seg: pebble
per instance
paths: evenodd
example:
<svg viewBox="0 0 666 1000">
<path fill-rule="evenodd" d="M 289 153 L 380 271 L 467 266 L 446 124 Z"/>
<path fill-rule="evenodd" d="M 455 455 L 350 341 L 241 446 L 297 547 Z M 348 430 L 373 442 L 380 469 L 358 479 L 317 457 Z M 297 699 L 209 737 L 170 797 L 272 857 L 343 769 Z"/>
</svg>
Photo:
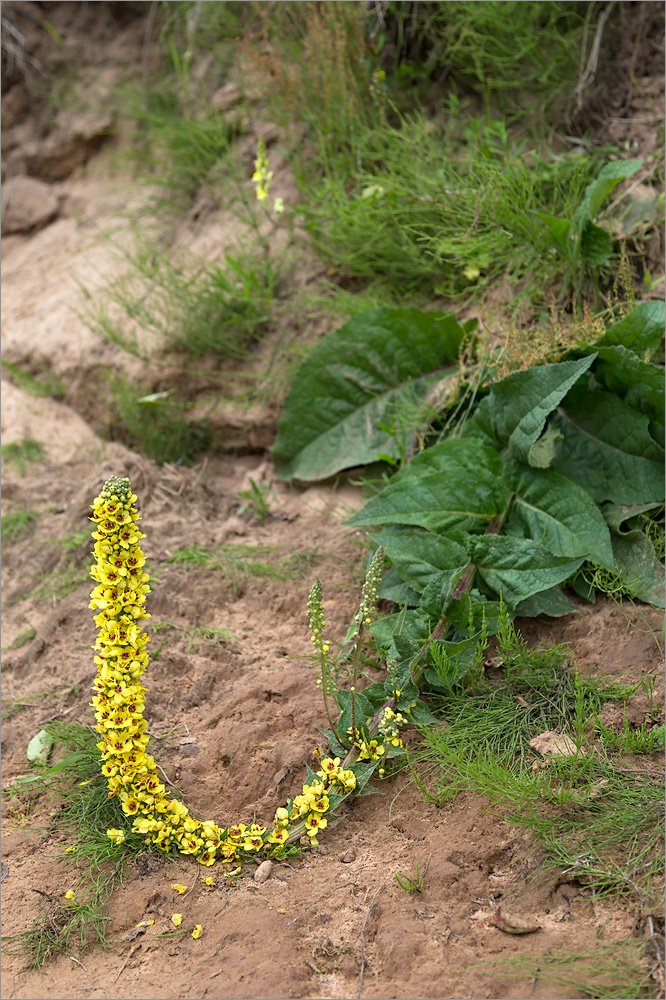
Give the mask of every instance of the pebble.
<svg viewBox="0 0 666 1000">
<path fill-rule="evenodd" d="M 260 884 L 266 881 L 271 875 L 273 864 L 270 860 L 266 860 L 259 865 L 254 874 L 253 878 L 254 882 Z"/>
<path fill-rule="evenodd" d="M 352 848 L 350 848 L 339 856 L 340 861 L 344 863 L 349 863 L 353 862 L 356 858 L 356 851 Z"/>
</svg>

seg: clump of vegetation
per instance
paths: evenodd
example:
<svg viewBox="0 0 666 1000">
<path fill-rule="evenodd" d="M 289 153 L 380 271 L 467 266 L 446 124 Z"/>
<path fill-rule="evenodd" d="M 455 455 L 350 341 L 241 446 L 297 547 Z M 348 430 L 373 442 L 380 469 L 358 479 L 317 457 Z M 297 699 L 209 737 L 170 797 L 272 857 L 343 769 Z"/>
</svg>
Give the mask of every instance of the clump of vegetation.
<svg viewBox="0 0 666 1000">
<path fill-rule="evenodd" d="M 3 359 L 1 363 L 5 372 L 11 380 L 20 388 L 31 395 L 39 397 L 60 400 L 64 399 L 66 394 L 66 382 L 43 363 L 18 364 L 7 361 Z"/>
<path fill-rule="evenodd" d="M 31 527 L 39 518 L 39 511 L 31 508 L 27 508 L 20 510 L 14 510 L 8 512 L 2 516 L 1 529 L 2 543 L 13 543 L 18 541 L 27 534 Z"/>
<path fill-rule="evenodd" d="M 36 440 L 32 438 L 25 438 L 20 441 L 2 445 L 1 452 L 2 460 L 8 464 L 15 466 L 20 476 L 24 475 L 26 468 L 28 462 L 46 461 L 46 455 L 41 444 Z"/>
</svg>

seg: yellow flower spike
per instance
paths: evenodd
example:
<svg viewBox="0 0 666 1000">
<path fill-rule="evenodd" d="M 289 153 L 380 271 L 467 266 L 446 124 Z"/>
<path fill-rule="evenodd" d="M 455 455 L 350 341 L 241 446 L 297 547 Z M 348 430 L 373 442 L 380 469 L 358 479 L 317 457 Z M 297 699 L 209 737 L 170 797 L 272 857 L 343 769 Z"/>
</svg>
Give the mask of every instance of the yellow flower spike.
<svg viewBox="0 0 666 1000">
<path fill-rule="evenodd" d="M 202 925 L 197 924 L 192 931 L 191 935 L 195 940 L 201 937 L 203 933 Z"/>
<path fill-rule="evenodd" d="M 75 893 L 71 890 L 67 890 L 64 895 L 65 899 L 69 900 L 73 899 Z"/>
<path fill-rule="evenodd" d="M 175 928 L 180 926 L 182 922 L 182 913 L 173 913 L 171 917 L 171 921 Z"/>
</svg>

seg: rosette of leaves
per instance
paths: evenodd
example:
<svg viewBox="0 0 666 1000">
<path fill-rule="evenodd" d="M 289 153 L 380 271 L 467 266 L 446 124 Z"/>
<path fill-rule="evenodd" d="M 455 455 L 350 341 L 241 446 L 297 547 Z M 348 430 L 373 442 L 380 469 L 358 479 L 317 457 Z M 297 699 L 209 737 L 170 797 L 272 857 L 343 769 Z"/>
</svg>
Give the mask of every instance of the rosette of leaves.
<svg viewBox="0 0 666 1000">
<path fill-rule="evenodd" d="M 496 632 L 502 603 L 512 615 L 564 615 L 577 609 L 563 589 L 567 584 L 593 600 L 590 586 L 575 586 L 580 569 L 591 565 L 619 580 L 631 598 L 664 607 L 664 570 L 645 522 L 659 517 L 664 505 L 664 369 L 656 360 L 664 331 L 664 304 L 653 301 L 642 304 L 610 328 L 595 345 L 577 344 L 561 362 L 515 372 L 491 385 L 464 426 L 404 464 L 347 524 L 373 529 L 373 541 L 382 545 L 391 564 L 378 595 L 400 604 L 403 610 L 371 626 L 372 634 L 398 675 L 386 683 L 404 694 L 401 710 L 417 698 L 419 681 L 443 691 L 460 680 L 482 654 L 488 635 Z M 290 474 L 308 479 L 308 463 L 297 452 L 289 465 Z M 366 689 L 364 715 L 370 715 L 381 692 Z M 289 426 L 300 400 L 288 399 L 282 426 Z M 323 451 L 316 478 L 327 472 Z M 362 329 L 354 350 L 364 355 Z"/>
</svg>

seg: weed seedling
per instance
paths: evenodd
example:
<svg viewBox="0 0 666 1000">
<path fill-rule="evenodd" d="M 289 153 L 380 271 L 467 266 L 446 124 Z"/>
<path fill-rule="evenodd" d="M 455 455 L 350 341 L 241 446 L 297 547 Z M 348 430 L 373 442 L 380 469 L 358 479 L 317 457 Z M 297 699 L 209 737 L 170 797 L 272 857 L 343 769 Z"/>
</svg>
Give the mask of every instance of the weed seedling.
<svg viewBox="0 0 666 1000">
<path fill-rule="evenodd" d="M 238 495 L 245 501 L 239 508 L 238 513 L 241 514 L 249 510 L 258 520 L 263 520 L 270 515 L 270 507 L 271 501 L 275 501 L 276 497 L 272 479 L 267 484 L 263 477 L 257 485 L 254 479 L 250 478 L 250 490 L 240 491 Z"/>
<path fill-rule="evenodd" d="M 422 893 L 424 886 L 424 879 L 427 869 L 420 875 L 418 860 L 415 865 L 413 874 L 405 875 L 398 871 L 395 874 L 396 881 L 401 888 L 408 893 Z"/>
</svg>

